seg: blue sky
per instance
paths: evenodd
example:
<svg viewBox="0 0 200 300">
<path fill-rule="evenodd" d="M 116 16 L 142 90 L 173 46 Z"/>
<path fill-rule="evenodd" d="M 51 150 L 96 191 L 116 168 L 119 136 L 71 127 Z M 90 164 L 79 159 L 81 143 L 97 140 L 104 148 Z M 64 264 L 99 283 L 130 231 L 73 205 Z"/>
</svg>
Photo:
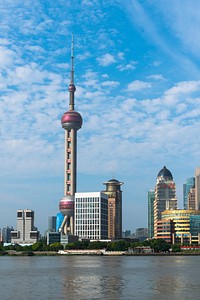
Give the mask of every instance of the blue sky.
<svg viewBox="0 0 200 300">
<path fill-rule="evenodd" d="M 35 210 L 35 224 L 42 233 L 47 227 L 47 217 L 57 213 L 59 200 L 63 197 L 64 149 L 64 133 L 60 123 L 61 116 L 68 108 L 68 89 L 70 66 L 71 33 L 74 33 L 75 45 L 75 58 L 76 110 L 80 112 L 84 122 L 82 128 L 78 133 L 78 191 L 96 191 L 104 189 L 102 183 L 114 177 L 123 182 L 123 229 L 132 229 L 147 226 L 147 191 L 154 188 L 158 172 L 165 165 L 170 169 L 176 182 L 179 207 L 182 208 L 182 186 L 186 179 L 194 175 L 195 168 L 199 166 L 200 148 L 199 134 L 200 122 L 200 65 L 199 61 L 200 45 L 200 2 L 196 0 L 179 0 L 163 1 L 111 0 L 53 1 L 7 0 L 0 3 L 1 20 L 0 41 L 0 184 L 0 227 L 11 225 L 16 226 L 16 209 L 29 208 Z"/>
</svg>

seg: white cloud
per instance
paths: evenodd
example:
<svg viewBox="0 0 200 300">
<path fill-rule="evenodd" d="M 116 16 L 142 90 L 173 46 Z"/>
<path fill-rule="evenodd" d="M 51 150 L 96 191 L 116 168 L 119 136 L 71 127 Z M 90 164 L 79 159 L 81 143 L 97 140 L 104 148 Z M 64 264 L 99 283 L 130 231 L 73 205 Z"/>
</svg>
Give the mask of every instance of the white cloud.
<svg viewBox="0 0 200 300">
<path fill-rule="evenodd" d="M 147 77 L 147 78 L 155 80 L 162 80 L 160 81 L 165 80 L 164 76 L 162 74 L 154 74 Z"/>
<path fill-rule="evenodd" d="M 152 64 L 153 66 L 158 67 L 162 64 L 161 63 L 160 61 L 154 61 Z"/>
<path fill-rule="evenodd" d="M 110 87 L 114 88 L 119 86 L 121 84 L 119 82 L 115 81 L 104 81 L 103 83 L 102 81 L 102 86 L 105 87 Z"/>
<path fill-rule="evenodd" d="M 124 53 L 122 52 L 118 52 L 117 55 L 118 59 L 123 60 L 124 58 Z"/>
<path fill-rule="evenodd" d="M 77 59 L 82 61 L 83 60 L 88 59 L 91 55 L 89 51 L 86 51 L 86 52 L 79 54 L 76 56 Z"/>
<path fill-rule="evenodd" d="M 135 80 L 128 84 L 127 89 L 128 92 L 137 91 L 144 89 L 146 89 L 151 88 L 152 84 L 150 82 L 146 82 L 138 80 Z"/>
<path fill-rule="evenodd" d="M 113 55 L 109 54 L 104 54 L 106 55 L 101 56 L 103 57 L 97 58 L 97 62 L 98 61 L 100 65 L 104 66 L 108 66 L 116 62 L 116 61 Z"/>
<path fill-rule="evenodd" d="M 116 159 L 118 167 L 122 172 L 126 172 L 131 171 L 137 165 L 137 161 L 143 161 L 143 165 L 148 164 L 149 159 L 154 164 L 158 160 L 168 164 L 170 157 L 174 156 L 178 162 L 187 154 L 191 156 L 191 151 L 195 151 L 195 155 L 199 154 L 198 146 L 199 142 L 192 139 L 198 131 L 199 123 L 196 118 L 200 117 L 199 100 L 195 98 L 192 104 L 191 94 L 198 82 L 192 84 L 193 88 L 191 89 L 183 104 L 182 91 L 185 91 L 186 82 L 180 82 L 163 92 L 160 98 L 138 100 L 134 98 L 127 98 L 123 96 L 111 97 L 102 100 L 95 108 L 96 114 L 92 115 L 88 114 L 84 124 L 86 127 L 87 139 L 84 132 L 80 137 L 80 142 L 82 146 L 80 150 L 80 163 L 79 167 L 81 172 L 95 173 L 97 169 L 99 173 L 103 173 L 108 169 L 109 161 L 108 156 Z M 166 96 L 167 92 L 175 90 L 176 103 L 170 106 L 167 101 Z M 95 100 L 91 105 L 90 110 L 94 111 L 93 106 L 96 102 L 98 96 L 94 96 Z M 88 148 L 91 150 L 87 161 L 86 154 Z M 180 90 L 180 98 L 176 86 L 183 87 Z M 95 160 L 95 164 L 88 164 L 91 160 Z M 95 157 L 102 157 L 98 162 Z M 137 89 L 144 85 L 138 84 Z M 134 156 L 134 160 L 129 159 Z M 83 111 L 83 116 L 85 115 L 85 111 Z M 87 140 L 86 144 L 83 143 Z"/>
<path fill-rule="evenodd" d="M 134 70 L 136 67 L 134 66 L 138 63 L 134 61 L 129 62 L 131 63 L 125 64 L 121 64 L 117 66 L 117 69 L 120 71 L 130 70 Z"/>
<path fill-rule="evenodd" d="M 12 65 L 14 60 L 16 57 L 16 56 L 15 52 L 5 47 L 1 46 L 0 47 L 0 67 L 3 68 L 7 67 Z"/>
<path fill-rule="evenodd" d="M 176 85 L 165 92 L 166 95 L 175 94 L 182 94 L 196 92 L 200 87 L 200 80 L 198 81 L 188 81 L 180 82 L 176 84 L 174 84 Z"/>
<path fill-rule="evenodd" d="M 30 46 L 32 45 L 28 46 L 25 47 L 25 48 L 31 51 L 36 52 L 37 56 L 40 52 L 45 52 L 45 50 L 40 46 L 34 45 Z"/>
<path fill-rule="evenodd" d="M 0 45 L 10 45 L 10 42 L 5 38 L 0 38 Z"/>
<path fill-rule="evenodd" d="M 102 78 L 106 79 L 110 77 L 109 76 L 108 74 L 104 74 L 103 73 Z"/>
<path fill-rule="evenodd" d="M 46 78 L 47 78 L 48 74 L 46 71 L 40 71 L 37 65 L 38 64 L 32 63 L 29 65 L 27 65 L 16 67 L 15 72 L 13 75 L 13 84 L 17 84 L 15 83 L 20 82 L 26 83 L 24 82 L 35 83 L 43 83 Z"/>
</svg>

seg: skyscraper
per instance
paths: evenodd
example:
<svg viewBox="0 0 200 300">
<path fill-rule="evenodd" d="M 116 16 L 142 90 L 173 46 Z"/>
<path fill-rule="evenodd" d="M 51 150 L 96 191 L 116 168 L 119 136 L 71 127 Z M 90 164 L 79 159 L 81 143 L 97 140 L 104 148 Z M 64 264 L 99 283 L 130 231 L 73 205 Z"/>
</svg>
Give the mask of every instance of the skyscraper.
<svg viewBox="0 0 200 300">
<path fill-rule="evenodd" d="M 148 193 L 148 238 L 153 238 L 154 236 L 154 204 L 155 196 L 155 192 L 154 190 L 150 190 Z"/>
<path fill-rule="evenodd" d="M 176 187 L 176 186 L 173 180 L 172 173 L 164 166 L 159 172 L 157 176 L 157 178 L 155 190 L 154 213 L 154 237 L 157 238 L 157 221 L 161 220 L 161 214 L 164 210 L 177 209 Z"/>
<path fill-rule="evenodd" d="M 185 210 L 189 209 L 188 202 L 188 195 L 190 191 L 191 188 L 194 188 L 195 182 L 195 178 L 193 177 L 189 178 L 188 179 L 187 177 L 186 182 L 187 183 L 183 184 L 183 206 Z"/>
<path fill-rule="evenodd" d="M 56 216 L 49 216 L 48 219 L 48 231 L 55 232 L 56 230 Z"/>
<path fill-rule="evenodd" d="M 139 241 L 143 241 L 146 240 L 148 233 L 148 229 L 146 228 L 137 228 L 135 234 L 135 238 L 139 240 Z"/>
<path fill-rule="evenodd" d="M 59 205 L 60 212 L 65 216 L 60 228 L 60 231 L 65 234 L 74 234 L 74 198 L 76 190 L 77 166 L 77 131 L 81 128 L 82 124 L 82 118 L 80 114 L 75 111 L 74 107 L 75 103 L 74 100 L 74 96 L 76 89 L 74 82 L 74 53 L 73 38 L 72 36 L 71 59 L 71 74 L 70 83 L 68 88 L 69 94 L 69 110 L 62 115 L 61 122 L 62 126 L 65 130 L 65 145 L 64 176 L 64 197 L 60 200 Z"/>
<path fill-rule="evenodd" d="M 86 192 L 82 193 L 76 193 L 75 196 L 75 235 L 76 235 L 82 238 L 88 238 L 92 240 L 108 239 L 108 197 L 105 193 L 101 192 Z"/>
<path fill-rule="evenodd" d="M 106 186 L 106 190 L 102 192 L 108 195 L 108 238 L 111 239 L 118 239 L 122 238 L 122 193 L 121 188 L 120 188 L 123 183 L 115 179 L 112 179 L 104 183 Z"/>
<path fill-rule="evenodd" d="M 22 209 L 18 210 L 17 211 L 17 230 L 13 231 L 11 231 L 11 243 L 20 244 L 31 244 L 37 242 L 39 234 L 39 233 L 34 225 L 34 211 L 29 209 L 20 210 Z"/>
<path fill-rule="evenodd" d="M 197 169 L 196 167 L 195 174 L 195 209 L 198 210 L 200 209 L 200 167 L 198 167 Z"/>
<path fill-rule="evenodd" d="M 11 225 L 11 227 L 8 226 L 2 229 L 2 241 L 5 243 L 10 243 L 11 241 L 11 233 L 14 229 Z"/>
</svg>

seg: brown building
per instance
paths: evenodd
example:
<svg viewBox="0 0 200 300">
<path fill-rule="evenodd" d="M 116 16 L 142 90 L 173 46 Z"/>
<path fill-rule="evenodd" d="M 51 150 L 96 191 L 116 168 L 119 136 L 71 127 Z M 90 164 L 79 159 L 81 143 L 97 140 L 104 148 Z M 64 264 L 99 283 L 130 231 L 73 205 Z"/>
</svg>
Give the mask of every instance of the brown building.
<svg viewBox="0 0 200 300">
<path fill-rule="evenodd" d="M 164 239 L 166 242 L 171 243 L 173 242 L 174 226 L 173 220 L 167 219 L 163 219 L 165 220 L 161 220 L 157 221 L 157 238 Z"/>
<path fill-rule="evenodd" d="M 120 188 L 123 183 L 115 179 L 112 179 L 104 183 L 106 186 L 106 190 L 102 192 L 108 195 L 108 238 L 111 239 L 118 239 L 122 238 L 122 193 L 121 188 Z"/>
</svg>

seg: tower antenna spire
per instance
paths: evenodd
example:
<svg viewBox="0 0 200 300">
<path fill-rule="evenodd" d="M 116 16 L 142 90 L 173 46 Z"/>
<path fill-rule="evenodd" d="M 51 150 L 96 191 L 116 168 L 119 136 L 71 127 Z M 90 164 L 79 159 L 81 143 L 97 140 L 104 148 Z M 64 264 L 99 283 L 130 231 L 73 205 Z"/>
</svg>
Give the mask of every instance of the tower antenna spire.
<svg viewBox="0 0 200 300">
<path fill-rule="evenodd" d="M 70 84 L 74 84 L 74 35 L 72 34 L 71 49 L 71 73 Z"/>
<path fill-rule="evenodd" d="M 74 110 L 74 94 L 76 90 L 76 88 L 74 84 L 74 36 L 72 33 L 71 48 L 71 64 L 70 79 L 70 83 L 68 88 L 69 92 L 69 108 L 70 110 Z"/>
<path fill-rule="evenodd" d="M 115 177 L 115 167 L 113 163 L 113 180 Z"/>
</svg>

